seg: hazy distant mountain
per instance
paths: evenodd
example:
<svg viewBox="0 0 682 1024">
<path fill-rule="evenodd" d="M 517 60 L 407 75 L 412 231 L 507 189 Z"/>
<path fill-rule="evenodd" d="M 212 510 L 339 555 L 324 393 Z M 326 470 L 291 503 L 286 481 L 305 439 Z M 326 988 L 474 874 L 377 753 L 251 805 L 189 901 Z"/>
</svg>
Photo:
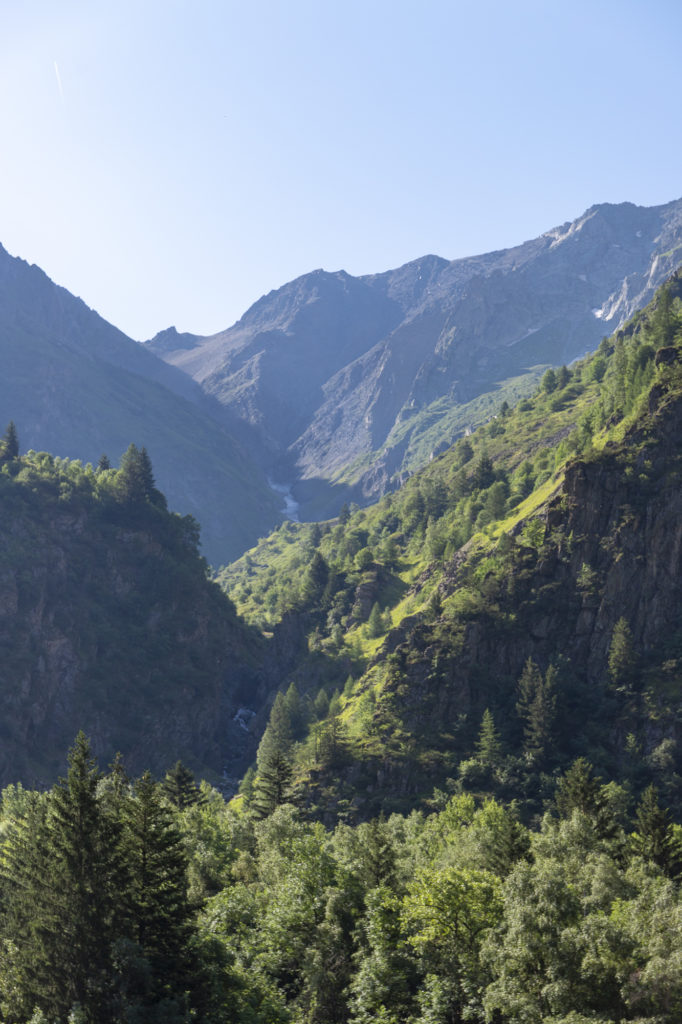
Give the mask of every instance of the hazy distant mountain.
<svg viewBox="0 0 682 1024">
<path fill-rule="evenodd" d="M 10 256 L 0 245 L 0 353 L 3 369 L 0 379 L 0 430 L 11 418 L 17 424 L 22 450 L 35 449 L 94 462 L 105 452 L 114 465 L 131 441 L 148 449 L 159 484 L 174 510 L 195 515 L 202 525 L 203 552 L 218 564 L 236 556 L 277 522 L 281 501 L 272 494 L 263 475 L 229 430 L 229 413 L 208 398 L 189 378 L 116 329 L 64 289 L 53 284 L 40 269 Z"/>
<path fill-rule="evenodd" d="M 682 204 L 682 200 L 649 209 L 628 204 L 594 206 L 581 217 L 514 248 L 454 261 L 428 256 L 386 273 L 356 278 L 342 272 L 313 271 L 260 299 L 233 327 L 209 338 L 164 331 L 147 346 L 196 380 L 205 390 L 255 428 L 281 466 L 285 464 L 306 518 L 332 514 L 348 496 L 363 502 L 374 498 L 466 429 L 494 414 L 504 398 L 515 398 L 529 389 L 545 365 L 565 363 L 590 350 L 650 299 L 656 287 L 682 262 Z"/>
</svg>

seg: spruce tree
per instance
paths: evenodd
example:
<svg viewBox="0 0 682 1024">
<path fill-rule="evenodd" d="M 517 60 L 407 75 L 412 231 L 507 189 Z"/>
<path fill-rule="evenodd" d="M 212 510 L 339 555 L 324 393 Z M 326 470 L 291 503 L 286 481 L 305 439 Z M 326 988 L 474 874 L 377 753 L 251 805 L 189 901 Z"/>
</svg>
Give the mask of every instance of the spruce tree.
<svg viewBox="0 0 682 1024">
<path fill-rule="evenodd" d="M 657 788 L 651 785 L 644 791 L 636 810 L 637 833 L 634 838 L 635 849 L 645 858 L 655 862 L 669 877 L 676 878 L 682 869 L 682 852 L 675 840 L 669 811 L 659 805 Z"/>
<path fill-rule="evenodd" d="M 368 620 L 367 628 L 370 638 L 377 638 L 383 634 L 383 619 L 378 602 L 375 602 L 372 607 Z"/>
<path fill-rule="evenodd" d="M 578 757 L 558 782 L 554 800 L 558 811 L 562 818 L 570 819 L 574 810 L 578 810 L 591 819 L 598 834 L 604 839 L 613 839 L 618 831 L 617 825 L 607 800 L 599 777 L 594 778 L 592 764 L 583 757 Z"/>
<path fill-rule="evenodd" d="M 614 626 L 608 659 L 609 673 L 613 682 L 617 686 L 628 687 L 633 683 L 636 664 L 636 660 L 633 643 L 632 633 L 626 619 L 622 616 Z"/>
<path fill-rule="evenodd" d="M 524 750 L 529 760 L 539 764 L 545 761 L 552 744 L 554 723 L 556 715 L 556 699 L 555 688 L 556 670 L 550 665 L 544 678 L 535 663 L 529 657 L 519 681 L 519 699 L 516 706 L 518 712 L 524 723 Z"/>
<path fill-rule="evenodd" d="M 139 1015 L 142 1007 L 147 1007 L 147 1017 L 143 1012 L 139 1019 L 165 1019 L 152 1016 L 152 1008 L 164 1004 L 169 1018 L 187 1010 L 185 993 L 191 988 L 195 966 L 191 950 L 192 925 L 191 910 L 187 896 L 187 861 L 181 834 L 175 822 L 173 813 L 163 801 L 160 789 L 148 772 L 135 783 L 133 796 L 128 805 L 127 823 L 130 876 L 129 905 L 131 936 L 150 969 L 149 973 L 140 975 L 147 983 L 129 991 L 128 1000 Z"/>
<path fill-rule="evenodd" d="M 6 429 L 2 442 L 2 457 L 4 461 L 11 461 L 17 458 L 19 454 L 19 444 L 17 431 L 14 422 L 10 421 Z"/>
<path fill-rule="evenodd" d="M 4 841 L 1 872 L 2 884 L 2 932 L 4 939 L 2 970 L 0 974 L 0 1012 L 3 1020 L 28 1020 L 34 1008 L 54 1005 L 55 995 L 54 967 L 48 946 L 43 940 L 43 935 L 52 933 L 56 926 L 56 910 L 53 893 L 47 881 L 50 876 L 50 854 L 47 824 L 48 795 L 31 794 L 25 813 L 11 824 Z"/>
<path fill-rule="evenodd" d="M 483 714 L 480 731 L 476 746 L 477 761 L 486 766 L 492 768 L 498 765 L 502 758 L 502 746 L 498 732 L 495 726 L 492 713 L 487 707 Z"/>
<path fill-rule="evenodd" d="M 179 759 L 171 770 L 167 771 L 161 786 L 162 792 L 174 807 L 181 810 L 198 803 L 202 802 L 202 794 L 196 783 L 193 773 Z"/>
<path fill-rule="evenodd" d="M 279 806 L 293 801 L 292 782 L 292 768 L 288 757 L 280 750 L 274 748 L 259 760 L 258 770 L 253 789 L 253 793 L 250 803 L 251 808 L 256 818 L 266 818 Z"/>
</svg>

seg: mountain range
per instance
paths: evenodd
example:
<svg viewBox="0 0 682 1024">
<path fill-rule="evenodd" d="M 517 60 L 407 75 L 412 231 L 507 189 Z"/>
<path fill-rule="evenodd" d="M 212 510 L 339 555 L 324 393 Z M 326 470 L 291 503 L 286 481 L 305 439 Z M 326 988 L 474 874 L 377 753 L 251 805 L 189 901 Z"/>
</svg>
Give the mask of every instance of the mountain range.
<svg viewBox="0 0 682 1024">
<path fill-rule="evenodd" d="M 314 521 L 335 515 L 346 501 L 366 505 L 392 490 L 456 439 L 532 391 L 545 368 L 569 362 L 590 350 L 650 299 L 656 287 L 682 262 L 682 202 L 648 208 L 625 204 L 594 206 L 581 217 L 514 248 L 453 261 L 429 255 L 392 271 L 356 278 L 344 272 L 314 271 L 259 299 L 233 327 L 207 338 L 166 329 L 143 346 L 130 339 L 41 272 L 0 248 L 0 350 L 6 370 L 0 382 L 0 409 L 18 425 L 22 447 L 94 462 L 105 452 L 115 462 L 131 441 L 148 449 L 160 486 L 174 509 L 200 520 L 204 555 L 216 566 L 236 558 L 283 519 L 283 493 L 289 514 Z"/>
<path fill-rule="evenodd" d="M 408 475 L 466 431 L 492 417 L 504 400 L 513 401 L 530 392 L 546 366 L 567 363 L 591 350 L 651 298 L 655 290 L 682 261 L 682 199 L 663 206 L 646 208 L 627 203 L 595 205 L 582 216 L 514 248 L 452 261 L 429 255 L 388 272 L 355 278 L 344 272 L 313 271 L 262 298 L 232 327 L 207 338 L 170 330 L 158 334 L 146 347 L 193 378 L 210 395 L 254 428 L 270 455 L 272 470 L 293 486 L 303 520 L 335 515 L 344 499 L 366 504 L 398 486 Z"/>
</svg>

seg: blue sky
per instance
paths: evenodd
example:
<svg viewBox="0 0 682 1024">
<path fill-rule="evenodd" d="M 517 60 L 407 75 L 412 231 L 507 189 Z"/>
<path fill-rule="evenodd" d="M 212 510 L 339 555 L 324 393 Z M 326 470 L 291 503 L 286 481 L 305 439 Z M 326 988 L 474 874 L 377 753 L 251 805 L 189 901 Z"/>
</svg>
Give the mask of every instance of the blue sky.
<svg viewBox="0 0 682 1024">
<path fill-rule="evenodd" d="M 477 1 L 329 0 L 191 0 L 25 0 L 0 11 L 0 242 L 13 254 L 36 264 L 124 331 L 141 340 L 170 325 L 201 334 L 229 327 L 258 296 L 318 266 L 358 274 L 382 271 L 431 252 L 451 259 L 518 243 L 577 216 L 596 202 L 663 203 L 682 196 L 682 135 L 680 129 L 682 6 L 678 0 Z"/>
</svg>

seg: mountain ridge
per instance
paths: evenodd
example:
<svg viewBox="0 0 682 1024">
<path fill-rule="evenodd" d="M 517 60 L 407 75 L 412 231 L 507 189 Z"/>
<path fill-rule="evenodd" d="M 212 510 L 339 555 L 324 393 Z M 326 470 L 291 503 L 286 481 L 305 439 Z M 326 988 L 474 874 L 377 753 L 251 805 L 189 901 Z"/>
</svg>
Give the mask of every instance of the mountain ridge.
<svg viewBox="0 0 682 1024">
<path fill-rule="evenodd" d="M 626 322 L 682 260 L 682 199 L 657 207 L 639 207 L 632 203 L 594 205 L 584 215 L 511 248 L 450 261 L 431 254 L 392 270 L 355 278 L 343 271 L 313 271 L 260 298 L 231 328 L 208 337 L 185 336 L 181 348 L 170 349 L 168 336 L 145 343 L 190 375 L 209 393 L 255 427 L 272 453 L 272 462 L 284 464 L 306 520 L 336 513 L 343 499 L 365 504 L 394 488 L 436 450 L 490 416 L 493 398 L 505 399 L 504 382 L 515 378 L 517 390 L 531 391 L 544 367 L 570 361 L 593 349 L 604 334 Z"/>
<path fill-rule="evenodd" d="M 10 255 L 0 247 L 0 352 L 7 370 L 0 380 L 0 404 L 6 421 L 15 420 L 23 449 L 47 450 L 58 455 L 94 462 L 104 453 L 115 460 L 132 441 L 149 448 L 160 483 L 175 509 L 199 517 L 204 531 L 204 551 L 217 564 L 237 555 L 279 520 L 278 503 L 253 455 L 254 446 L 245 447 L 246 428 L 190 379 L 108 323 L 84 303 L 53 282 L 38 268 Z"/>
</svg>

